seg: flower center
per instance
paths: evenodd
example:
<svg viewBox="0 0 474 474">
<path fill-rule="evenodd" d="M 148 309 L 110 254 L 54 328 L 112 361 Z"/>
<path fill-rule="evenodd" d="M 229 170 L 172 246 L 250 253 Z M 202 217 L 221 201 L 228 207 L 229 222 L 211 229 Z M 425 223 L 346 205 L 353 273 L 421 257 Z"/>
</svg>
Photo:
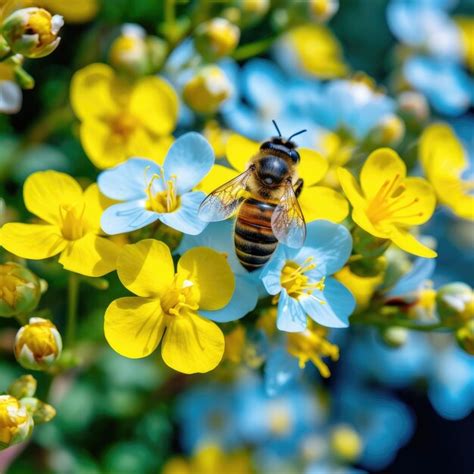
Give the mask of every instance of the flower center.
<svg viewBox="0 0 474 474">
<path fill-rule="evenodd" d="M 315 298 L 312 294 L 315 290 L 323 291 L 324 287 L 325 276 L 317 281 L 311 280 L 305 273 L 316 268 L 316 264 L 313 262 L 314 258 L 313 257 L 309 257 L 300 265 L 292 261 L 287 261 L 282 269 L 280 279 L 281 285 L 287 292 L 290 297 L 297 298 L 304 296 L 311 295 Z M 323 305 L 323 300 L 319 300 Z"/>
<path fill-rule="evenodd" d="M 111 128 L 115 136 L 124 139 L 128 138 L 135 130 L 137 126 L 137 121 L 135 117 L 129 113 L 122 112 L 112 119 Z"/>
<path fill-rule="evenodd" d="M 52 17 L 50 13 L 44 10 L 40 10 L 33 13 L 29 16 L 29 21 L 25 28 L 27 34 L 32 35 L 38 35 L 39 41 L 39 46 L 52 43 L 56 38 L 52 31 Z"/>
<path fill-rule="evenodd" d="M 196 312 L 199 308 L 200 293 L 197 285 L 193 282 L 181 276 L 176 275 L 173 283 L 169 290 L 161 299 L 161 306 L 163 311 L 166 315 L 173 316 L 181 315 L 187 312 Z"/>
<path fill-rule="evenodd" d="M 380 223 L 381 221 L 403 219 L 413 217 L 420 217 L 424 214 L 421 212 L 410 212 L 410 208 L 418 202 L 420 198 L 411 198 L 405 194 L 406 187 L 401 182 L 401 178 L 398 173 L 390 180 L 385 180 L 375 195 L 369 203 L 367 210 L 367 214 L 370 220 L 374 223 Z"/>
<path fill-rule="evenodd" d="M 83 218 L 85 210 L 85 203 L 80 201 L 70 205 L 60 204 L 60 214 L 62 222 L 62 233 L 64 238 L 71 241 L 79 239 L 84 236 L 85 232 Z"/>
<path fill-rule="evenodd" d="M 325 339 L 327 332 L 324 328 L 318 327 L 312 328 L 310 327 L 304 331 L 297 333 L 288 333 L 288 352 L 299 360 L 300 367 L 303 368 L 308 360 L 311 360 L 317 368 L 322 376 L 326 378 L 330 376 L 330 372 L 328 366 L 323 362 L 322 357 L 329 357 L 334 361 L 338 360 L 339 356 L 339 348 Z"/>
<path fill-rule="evenodd" d="M 176 177 L 172 176 L 169 180 L 165 180 L 163 173 L 161 175 L 155 174 L 152 176 L 146 187 L 146 192 L 147 196 L 146 207 L 149 210 L 159 213 L 170 213 L 177 209 L 179 205 L 179 197 L 176 191 Z M 154 193 L 153 188 L 153 183 L 157 180 L 161 181 L 163 189 L 164 190 Z"/>
</svg>

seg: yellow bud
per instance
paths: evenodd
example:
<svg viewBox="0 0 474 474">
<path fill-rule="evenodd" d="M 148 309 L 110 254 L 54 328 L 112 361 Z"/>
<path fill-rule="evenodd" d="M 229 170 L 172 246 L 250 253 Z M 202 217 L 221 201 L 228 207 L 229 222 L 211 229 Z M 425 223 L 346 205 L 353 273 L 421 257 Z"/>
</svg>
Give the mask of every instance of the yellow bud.
<svg viewBox="0 0 474 474">
<path fill-rule="evenodd" d="M 8 394 L 20 399 L 27 397 L 33 397 L 36 391 L 37 385 L 37 381 L 32 375 L 28 374 L 20 377 L 12 383 L 8 389 Z"/>
<path fill-rule="evenodd" d="M 393 348 L 398 348 L 402 346 L 406 343 L 408 336 L 408 331 L 406 328 L 393 326 L 385 329 L 381 333 L 382 339 L 384 343 Z"/>
<path fill-rule="evenodd" d="M 417 92 L 413 91 L 405 91 L 398 96 L 398 101 L 400 112 L 404 114 L 414 118 L 419 121 L 425 121 L 428 117 L 430 112 L 428 103 L 425 96 Z"/>
<path fill-rule="evenodd" d="M 52 16 L 48 11 L 41 8 L 32 7 L 18 10 L 5 19 L 0 29 L 1 33 L 9 44 L 12 51 L 30 58 L 38 58 L 43 57 L 53 52 L 61 41 L 58 35 L 60 29 L 64 24 L 62 16 L 58 15 Z"/>
<path fill-rule="evenodd" d="M 437 291 L 436 298 L 438 312 L 442 321 L 449 325 L 455 325 L 474 318 L 474 293 L 470 286 L 464 283 L 454 282 L 443 286 Z"/>
<path fill-rule="evenodd" d="M 402 139 L 405 133 L 405 126 L 403 121 L 396 115 L 391 114 L 384 117 L 379 123 L 373 131 L 373 140 L 379 145 L 393 145 L 399 143 Z"/>
<path fill-rule="evenodd" d="M 340 425 L 335 427 L 332 432 L 330 438 L 330 443 L 331 449 L 338 458 L 347 462 L 353 462 L 357 460 L 362 450 L 362 442 L 360 436 L 350 425 Z"/>
<path fill-rule="evenodd" d="M 28 324 L 20 328 L 16 336 L 14 349 L 15 355 L 19 363 L 24 367 L 33 370 L 44 370 L 50 367 L 60 356 L 62 349 L 62 341 L 59 333 L 55 326 L 51 321 L 40 318 L 31 318 Z"/>
<path fill-rule="evenodd" d="M 23 266 L 16 263 L 9 262 L 0 265 L 0 316 L 8 317 L 23 314 L 27 314 L 34 310 L 39 302 L 41 294 L 41 286 L 40 281 L 33 273 Z"/>
<path fill-rule="evenodd" d="M 145 30 L 138 25 L 130 24 L 122 26 L 121 34 L 113 42 L 110 48 L 109 57 L 110 64 L 118 70 L 122 70 L 128 73 L 138 74 L 145 74 L 147 67 L 147 55 L 145 39 L 146 35 Z"/>
<path fill-rule="evenodd" d="M 194 111 L 201 113 L 213 113 L 217 111 L 223 102 L 229 98 L 233 92 L 232 85 L 222 69 L 214 65 L 209 65 L 200 69 L 195 76 L 190 79 L 184 86 L 183 95 L 185 101 Z"/>
<path fill-rule="evenodd" d="M 33 419 L 25 407 L 21 405 L 18 399 L 10 395 L 0 395 L 0 450 L 4 449 L 14 444 L 20 443 L 29 437 L 33 428 Z"/>
<path fill-rule="evenodd" d="M 471 319 L 463 326 L 457 330 L 456 334 L 456 338 L 459 345 L 465 352 L 471 355 L 474 355 L 474 319 Z"/>
<path fill-rule="evenodd" d="M 339 0 L 309 0 L 309 6 L 311 14 L 316 20 L 321 22 L 325 22 L 332 18 L 337 11 L 339 7 Z"/>
<path fill-rule="evenodd" d="M 214 18 L 198 26 L 195 37 L 195 46 L 199 53 L 207 60 L 212 61 L 222 58 L 232 53 L 238 44 L 240 37 L 240 29 L 225 18 Z"/>
</svg>

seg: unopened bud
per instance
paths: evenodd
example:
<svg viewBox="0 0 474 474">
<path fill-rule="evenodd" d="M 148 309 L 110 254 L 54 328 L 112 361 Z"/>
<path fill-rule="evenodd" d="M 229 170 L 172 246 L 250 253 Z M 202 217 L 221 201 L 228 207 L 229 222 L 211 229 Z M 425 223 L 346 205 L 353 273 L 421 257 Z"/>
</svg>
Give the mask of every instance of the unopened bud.
<svg viewBox="0 0 474 474">
<path fill-rule="evenodd" d="M 394 145 L 399 143 L 402 139 L 405 133 L 405 126 L 403 121 L 396 115 L 390 114 L 382 118 L 378 124 L 371 133 L 373 141 L 378 145 Z"/>
<path fill-rule="evenodd" d="M 474 294 L 470 286 L 464 283 L 456 282 L 445 285 L 438 290 L 436 299 L 438 312 L 442 321 L 450 325 L 455 324 L 472 319 L 474 318 Z"/>
<path fill-rule="evenodd" d="M 474 319 L 471 319 L 463 326 L 459 328 L 456 332 L 456 338 L 459 345 L 464 351 L 471 355 L 474 355 Z"/>
<path fill-rule="evenodd" d="M 315 20 L 321 22 L 325 22 L 331 19 L 335 14 L 339 8 L 339 0 L 309 0 L 309 7 L 311 15 Z"/>
<path fill-rule="evenodd" d="M 122 27 L 120 35 L 112 43 L 109 55 L 110 64 L 118 70 L 139 75 L 146 74 L 148 66 L 146 46 L 145 40 L 146 36 L 146 32 L 141 26 L 133 24 L 127 24 Z"/>
<path fill-rule="evenodd" d="M 408 338 L 408 332 L 406 328 L 393 326 L 385 329 L 381 331 L 381 336 L 384 343 L 388 346 L 394 348 L 398 348 L 404 345 Z"/>
<path fill-rule="evenodd" d="M 26 407 L 21 404 L 18 399 L 10 395 L 0 395 L 0 450 L 4 449 L 15 444 L 25 441 L 31 434 L 33 427 L 33 420 Z"/>
<path fill-rule="evenodd" d="M 196 30 L 195 39 L 195 46 L 199 53 L 206 59 L 210 61 L 214 61 L 222 58 L 232 53 L 238 44 L 240 37 L 240 29 L 225 18 L 214 18 L 204 23 L 200 24 Z"/>
<path fill-rule="evenodd" d="M 10 46 L 11 50 L 30 58 L 39 58 L 50 54 L 56 49 L 60 41 L 58 34 L 60 29 L 64 24 L 62 16 L 58 15 L 52 16 L 48 11 L 41 8 L 33 7 L 17 10 L 5 19 L 1 27 L 0 31 Z"/>
<path fill-rule="evenodd" d="M 412 117 L 413 118 L 420 122 L 425 121 L 428 117 L 430 112 L 428 103 L 426 98 L 424 95 L 414 91 L 405 91 L 398 96 L 399 111 L 404 114 L 404 116 Z"/>
<path fill-rule="evenodd" d="M 16 263 L 10 262 L 0 265 L 0 316 L 7 317 L 30 313 L 35 309 L 39 302 L 41 294 L 41 287 L 40 280 L 28 269 Z"/>
<path fill-rule="evenodd" d="M 52 420 L 56 416 L 56 412 L 55 408 L 48 404 L 41 401 L 36 398 L 31 397 L 29 398 L 23 398 L 21 401 L 22 406 L 25 406 L 27 410 L 32 416 L 35 424 L 46 423 Z"/>
<path fill-rule="evenodd" d="M 14 349 L 15 355 L 18 361 L 23 367 L 33 370 L 44 370 L 52 366 L 55 361 L 59 358 L 62 350 L 62 340 L 60 335 L 54 324 L 50 321 L 42 318 L 31 318 L 28 324 L 20 328 L 16 336 Z"/>
<path fill-rule="evenodd" d="M 346 462 L 355 462 L 360 456 L 362 449 L 362 442 L 360 437 L 356 431 L 349 425 L 340 425 L 333 428 L 330 438 L 330 446 L 332 451 L 337 458 Z"/>
<path fill-rule="evenodd" d="M 12 383 L 8 389 L 8 394 L 9 394 L 18 399 L 21 399 L 27 397 L 33 397 L 36 391 L 37 385 L 37 381 L 33 376 L 28 374 L 20 377 Z"/>
<path fill-rule="evenodd" d="M 200 69 L 195 76 L 190 79 L 184 86 L 183 95 L 185 102 L 195 111 L 201 113 L 213 113 L 217 111 L 223 102 L 229 98 L 233 91 L 232 86 L 228 78 L 225 74 L 222 69 L 214 65 L 209 65 Z"/>
</svg>

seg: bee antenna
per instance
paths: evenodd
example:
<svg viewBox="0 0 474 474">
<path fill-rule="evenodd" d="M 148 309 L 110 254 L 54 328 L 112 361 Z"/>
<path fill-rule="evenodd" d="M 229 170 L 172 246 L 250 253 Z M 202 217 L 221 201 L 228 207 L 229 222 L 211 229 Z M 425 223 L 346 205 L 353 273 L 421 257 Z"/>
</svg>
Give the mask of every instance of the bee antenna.
<svg viewBox="0 0 474 474">
<path fill-rule="evenodd" d="M 303 133 L 307 132 L 307 129 L 303 129 L 303 130 L 297 132 L 292 135 L 288 138 L 288 141 L 291 141 L 292 138 Z"/>
<path fill-rule="evenodd" d="M 275 120 L 272 120 L 272 122 L 276 129 L 279 135 L 280 138 L 282 136 L 279 128 Z"/>
</svg>

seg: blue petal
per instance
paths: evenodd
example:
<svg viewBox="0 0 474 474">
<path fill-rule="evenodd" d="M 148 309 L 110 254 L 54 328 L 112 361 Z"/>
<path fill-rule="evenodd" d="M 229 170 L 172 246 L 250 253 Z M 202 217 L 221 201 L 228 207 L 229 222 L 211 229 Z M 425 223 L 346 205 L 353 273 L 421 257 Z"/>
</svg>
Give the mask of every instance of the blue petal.
<svg viewBox="0 0 474 474">
<path fill-rule="evenodd" d="M 325 289 L 321 292 L 314 292 L 314 296 L 309 295 L 298 299 L 305 312 L 317 323 L 327 327 L 339 328 L 348 326 L 348 319 L 354 310 L 355 306 L 355 300 L 349 290 L 339 282 L 332 278 L 327 278 L 325 284 Z"/>
<path fill-rule="evenodd" d="M 344 266 L 350 255 L 352 248 L 352 238 L 347 228 L 341 225 L 322 220 L 318 220 L 312 222 L 307 225 L 307 234 L 304 247 L 299 251 L 295 257 L 297 263 L 302 263 L 307 257 L 313 257 L 313 261 L 316 265 L 317 274 L 324 276 L 333 274 Z"/>
<path fill-rule="evenodd" d="M 277 328 L 282 331 L 291 332 L 301 332 L 305 330 L 307 326 L 307 320 L 306 313 L 300 304 L 295 299 L 290 297 L 285 289 L 282 289 L 278 305 L 277 324 Z"/>
<path fill-rule="evenodd" d="M 212 148 L 203 136 L 193 131 L 182 136 L 175 141 L 169 150 L 164 163 L 164 171 L 166 180 L 170 179 L 172 175 L 176 176 L 176 181 L 177 191 L 180 195 L 190 190 L 194 187 L 205 177 L 212 167 L 214 163 L 214 154 Z"/>
<path fill-rule="evenodd" d="M 258 293 L 254 284 L 243 276 L 235 275 L 235 289 L 232 297 L 227 306 L 219 310 L 213 311 L 200 311 L 201 315 L 215 322 L 224 323 L 240 319 L 246 315 L 255 308 L 258 298 Z"/>
<path fill-rule="evenodd" d="M 394 287 L 387 293 L 387 296 L 392 297 L 396 297 L 408 295 L 417 290 L 423 283 L 425 281 L 431 278 L 435 268 L 435 260 L 433 259 L 417 258 L 409 272 L 401 277 Z"/>
<path fill-rule="evenodd" d="M 146 226 L 154 222 L 159 218 L 159 214 L 145 209 L 145 200 L 140 199 L 132 201 L 116 204 L 111 206 L 104 211 L 101 217 L 101 227 L 107 234 L 112 235 L 130 232 Z"/>
<path fill-rule="evenodd" d="M 198 214 L 198 210 L 201 203 L 205 197 L 204 193 L 196 191 L 187 193 L 181 196 L 179 208 L 175 212 L 169 213 L 158 214 L 160 220 L 166 225 L 186 234 L 196 235 L 203 231 L 207 224 L 199 219 Z"/>
<path fill-rule="evenodd" d="M 159 165 L 150 160 L 138 158 L 131 158 L 125 162 L 111 169 L 102 172 L 98 177 L 98 185 L 102 194 L 112 199 L 128 201 L 135 200 L 146 197 L 146 189 L 149 179 L 154 174 L 160 174 L 161 171 Z"/>
<path fill-rule="evenodd" d="M 261 280 L 265 288 L 270 295 L 275 295 L 279 293 L 282 288 L 280 279 L 281 277 L 281 272 L 284 266 L 286 261 L 286 257 L 285 252 L 282 246 L 278 246 L 274 254 L 271 259 L 266 265 L 263 269 L 260 275 Z"/>
<path fill-rule="evenodd" d="M 272 397 L 280 393 L 285 387 L 296 379 L 302 372 L 299 366 L 298 360 L 294 357 L 290 355 L 284 347 L 279 347 L 271 352 L 267 360 L 264 371 L 264 377 L 266 393 Z"/>
</svg>

